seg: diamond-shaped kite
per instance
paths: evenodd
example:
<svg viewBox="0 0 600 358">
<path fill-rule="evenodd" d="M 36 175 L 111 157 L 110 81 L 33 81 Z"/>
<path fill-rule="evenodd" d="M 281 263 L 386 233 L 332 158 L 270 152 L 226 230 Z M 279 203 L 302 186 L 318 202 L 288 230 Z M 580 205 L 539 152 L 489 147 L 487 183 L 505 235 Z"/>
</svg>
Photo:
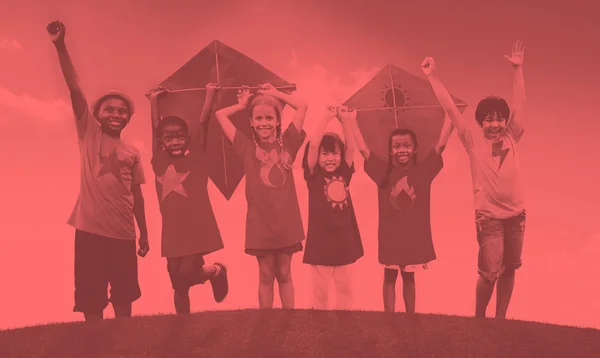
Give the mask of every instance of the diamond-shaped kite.
<svg viewBox="0 0 600 358">
<path fill-rule="evenodd" d="M 344 103 L 348 107 L 357 108 L 357 121 L 366 144 L 373 153 L 382 159 L 388 159 L 388 136 L 395 128 L 405 128 L 413 130 L 417 137 L 419 153 L 424 153 L 417 158 L 422 161 L 428 152 L 434 148 L 444 122 L 445 113 L 438 101 L 428 81 L 405 71 L 390 63 Z M 460 111 L 464 111 L 468 105 L 461 100 L 452 96 Z"/>
<path fill-rule="evenodd" d="M 199 131 L 199 118 L 204 104 L 205 92 L 205 85 L 209 82 L 217 83 L 222 87 L 218 95 L 216 110 L 233 105 L 237 102 L 237 90 L 245 85 L 252 89 L 256 89 L 258 85 L 266 82 L 270 83 L 275 87 L 289 94 L 295 90 L 295 85 L 283 79 L 253 60 L 219 41 L 213 41 L 179 69 L 165 80 L 158 85 L 168 88 L 169 92 L 162 96 L 159 101 L 159 110 L 162 117 L 173 115 L 183 118 L 188 123 L 192 136 Z M 214 112 L 208 126 L 207 144 L 208 168 L 210 178 L 224 196 L 229 200 L 239 184 L 244 174 L 243 162 L 234 152 L 229 141 L 225 138 L 219 125 L 214 117 Z M 249 136 L 250 130 L 247 113 L 241 112 L 231 119 L 237 128 Z"/>
</svg>

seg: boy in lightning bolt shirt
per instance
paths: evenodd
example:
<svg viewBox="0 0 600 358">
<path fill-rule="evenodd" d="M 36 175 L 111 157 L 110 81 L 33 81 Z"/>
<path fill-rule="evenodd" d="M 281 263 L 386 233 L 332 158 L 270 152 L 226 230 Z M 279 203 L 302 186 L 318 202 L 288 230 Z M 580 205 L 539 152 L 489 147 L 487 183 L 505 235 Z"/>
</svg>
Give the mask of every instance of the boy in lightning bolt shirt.
<svg viewBox="0 0 600 358">
<path fill-rule="evenodd" d="M 346 310 L 352 307 L 353 295 L 351 267 L 364 253 L 353 205 L 348 188 L 354 171 L 354 144 L 353 133 L 348 120 L 349 113 L 345 107 L 328 106 L 323 117 L 306 148 L 303 163 L 304 175 L 309 191 L 309 216 L 306 249 L 303 262 L 311 266 L 313 286 L 313 309 L 327 309 L 330 283 L 333 279 L 336 293 L 336 310 Z M 324 133 L 326 126 L 334 116 L 342 123 L 346 144 L 334 133 Z"/>
<path fill-rule="evenodd" d="M 478 266 L 479 276 L 476 292 L 476 317 L 484 317 L 496 282 L 498 283 L 496 318 L 505 318 L 514 286 L 515 272 L 522 264 L 521 259 L 526 218 L 523 196 L 520 186 L 517 145 L 523 134 L 523 111 L 526 101 L 523 73 L 523 61 L 524 47 L 522 42 L 518 41 L 513 46 L 511 56 L 505 56 L 514 69 L 513 86 L 513 105 L 511 110 L 504 99 L 496 97 L 487 97 L 478 104 L 475 115 L 476 121 L 466 120 L 459 111 L 438 76 L 435 63 L 432 58 L 426 58 L 422 64 L 423 71 L 427 75 L 439 101 L 457 128 L 457 132 L 470 157 L 474 194 L 475 218 L 479 248 Z"/>
<path fill-rule="evenodd" d="M 153 146 L 152 166 L 156 177 L 156 186 L 162 217 L 162 256 L 167 258 L 167 267 L 174 292 L 174 303 L 177 314 L 186 314 L 190 312 L 189 290 L 192 286 L 210 281 L 215 301 L 222 302 L 228 292 L 227 272 L 225 266 L 218 262 L 212 265 L 205 265 L 204 256 L 224 247 L 212 208 L 207 189 L 208 177 L 205 154 L 205 145 L 208 120 L 212 112 L 214 95 L 219 88 L 210 82 L 206 87 L 206 97 L 200 117 L 201 126 L 197 135 L 190 137 L 186 120 L 172 115 L 161 120 L 158 105 L 159 96 L 168 95 L 166 88 L 158 87 L 150 93 L 152 118 L 156 136 Z"/>
</svg>

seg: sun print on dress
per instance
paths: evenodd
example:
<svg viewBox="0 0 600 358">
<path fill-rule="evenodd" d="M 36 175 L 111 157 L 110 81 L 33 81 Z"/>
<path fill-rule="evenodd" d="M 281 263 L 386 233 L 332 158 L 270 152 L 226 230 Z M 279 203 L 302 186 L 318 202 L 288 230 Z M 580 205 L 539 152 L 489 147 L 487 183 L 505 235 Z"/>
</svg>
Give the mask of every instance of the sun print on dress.
<svg viewBox="0 0 600 358">
<path fill-rule="evenodd" d="M 332 178 L 325 178 L 326 183 L 324 186 L 324 193 L 328 203 L 329 203 L 334 210 L 343 211 L 348 205 L 348 187 L 346 183 L 342 177 L 333 176 Z"/>
</svg>

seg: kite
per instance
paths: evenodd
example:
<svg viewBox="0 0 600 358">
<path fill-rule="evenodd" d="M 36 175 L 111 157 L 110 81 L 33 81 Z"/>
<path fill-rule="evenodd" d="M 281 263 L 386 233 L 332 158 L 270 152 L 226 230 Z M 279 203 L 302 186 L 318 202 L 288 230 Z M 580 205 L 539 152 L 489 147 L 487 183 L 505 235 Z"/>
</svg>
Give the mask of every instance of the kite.
<svg viewBox="0 0 600 358">
<path fill-rule="evenodd" d="M 438 139 L 445 117 L 445 113 L 438 101 L 428 81 L 403 70 L 393 64 L 389 64 L 346 101 L 343 105 L 357 109 L 357 121 L 366 144 L 370 150 L 382 159 L 387 160 L 389 151 L 388 144 L 388 138 L 390 133 L 397 128 L 404 128 L 411 129 L 417 136 L 419 153 L 426 154 L 434 148 Z M 462 114 L 466 108 L 467 104 L 453 96 L 452 97 Z M 425 159 L 425 154 L 417 157 L 419 161 Z"/>
<path fill-rule="evenodd" d="M 206 147 L 208 162 L 209 177 L 228 201 L 231 197 L 245 174 L 242 160 L 233 150 L 229 141 L 225 137 L 219 125 L 214 117 L 216 110 L 230 106 L 237 103 L 237 90 L 246 84 L 251 89 L 257 89 L 258 85 L 266 82 L 271 84 L 278 89 L 289 94 L 297 89 L 295 85 L 286 81 L 257 62 L 219 41 L 213 41 L 179 69 L 158 85 L 170 90 L 159 99 L 159 109 L 161 118 L 173 115 L 183 118 L 188 124 L 192 136 L 200 130 L 199 119 L 204 104 L 205 94 L 205 85 L 210 82 L 218 84 L 221 88 L 217 95 L 216 107 L 209 122 Z M 248 113 L 240 112 L 231 118 L 236 128 L 249 136 L 250 132 Z"/>
</svg>

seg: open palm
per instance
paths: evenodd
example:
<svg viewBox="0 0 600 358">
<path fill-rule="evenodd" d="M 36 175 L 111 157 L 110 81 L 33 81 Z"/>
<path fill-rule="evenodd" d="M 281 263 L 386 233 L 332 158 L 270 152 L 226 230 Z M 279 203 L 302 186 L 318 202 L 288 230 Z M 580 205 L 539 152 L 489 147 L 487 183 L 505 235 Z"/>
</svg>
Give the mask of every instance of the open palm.
<svg viewBox="0 0 600 358">
<path fill-rule="evenodd" d="M 506 57 L 510 63 L 514 66 L 523 66 L 524 52 L 525 47 L 522 41 L 518 40 L 513 44 L 511 56 L 505 55 L 505 59 Z"/>
</svg>

